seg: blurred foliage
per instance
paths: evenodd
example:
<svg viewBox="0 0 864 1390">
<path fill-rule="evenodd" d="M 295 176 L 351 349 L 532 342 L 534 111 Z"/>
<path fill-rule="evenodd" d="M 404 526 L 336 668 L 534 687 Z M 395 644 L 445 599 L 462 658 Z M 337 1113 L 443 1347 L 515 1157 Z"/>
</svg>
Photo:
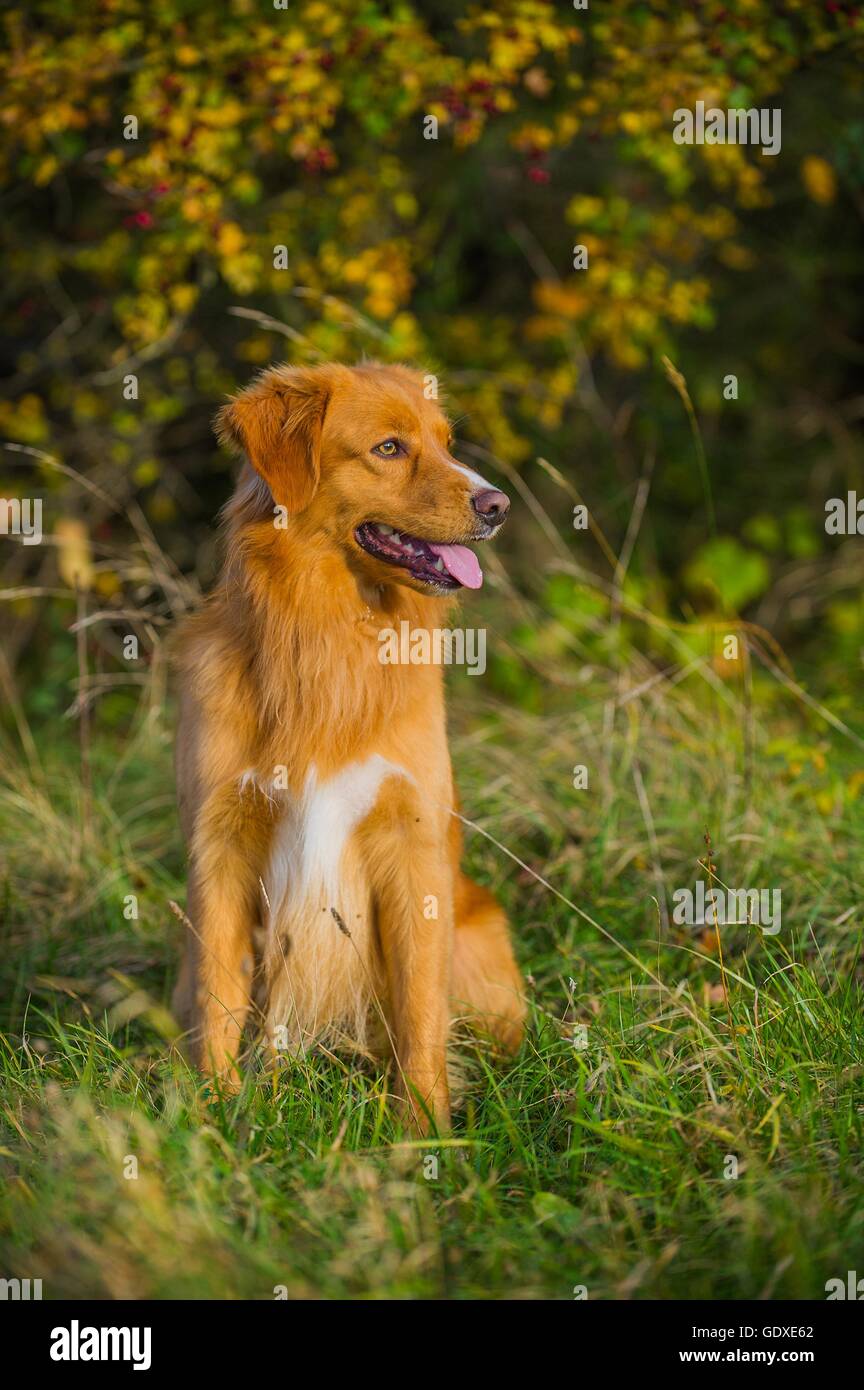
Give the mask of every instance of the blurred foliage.
<svg viewBox="0 0 864 1390">
<path fill-rule="evenodd" d="M 86 525 L 85 577 L 103 604 L 155 598 L 144 574 L 115 561 L 130 534 L 123 510 L 141 504 L 140 525 L 152 527 L 171 564 L 208 580 L 213 568 L 212 517 L 228 491 L 230 462 L 218 452 L 208 424 L 221 397 L 270 360 L 400 358 L 438 372 L 464 441 L 525 474 L 589 567 L 604 568 L 590 537 L 570 532 L 565 499 L 533 461 L 541 453 L 580 491 L 617 554 L 647 459 L 653 461 L 652 493 L 632 568 L 644 602 L 675 617 L 749 610 L 783 640 L 858 661 L 862 621 L 858 546 L 824 536 L 824 502 L 860 481 L 861 300 L 852 291 L 863 270 L 864 122 L 861 99 L 864 11 L 856 4 L 750 0 L 574 6 L 542 0 L 503 0 L 494 6 L 373 0 L 233 0 L 217 7 L 202 0 L 36 0 L 6 7 L 0 107 L 3 198 L 5 383 L 0 394 L 0 436 L 49 453 L 114 498 L 118 511 L 34 456 L 3 454 L 1 494 L 39 490 L 57 517 Z M 754 146 L 674 144 L 672 113 L 697 102 L 782 108 L 782 152 L 771 158 Z M 710 526 L 690 421 L 659 362 L 665 353 L 683 373 L 704 439 L 718 524 Z M 18 547 L 11 578 L 63 584 L 53 554 Z M 513 566 L 530 586 L 549 557 L 516 522 Z M 46 619 L 24 597 L 14 605 L 22 661 Z M 737 375 L 739 399 L 723 399 L 723 380 Z M 574 270 L 574 246 L 588 248 L 588 269 Z M 138 376 L 138 399 L 128 399 L 128 375 Z"/>
</svg>

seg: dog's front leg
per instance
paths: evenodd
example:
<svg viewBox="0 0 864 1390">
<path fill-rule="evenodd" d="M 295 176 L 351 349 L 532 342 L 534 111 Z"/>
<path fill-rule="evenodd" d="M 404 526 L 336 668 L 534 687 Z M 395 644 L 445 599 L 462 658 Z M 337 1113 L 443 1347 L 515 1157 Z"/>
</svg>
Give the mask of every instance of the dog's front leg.
<svg viewBox="0 0 864 1390">
<path fill-rule="evenodd" d="M 387 982 L 389 1017 L 397 1074 L 397 1091 L 421 1134 L 429 1131 L 431 1121 L 440 1131 L 449 1127 L 449 1094 L 446 1065 L 453 924 L 453 885 L 444 827 L 421 804 L 415 791 L 395 781 L 384 793 L 367 827 L 366 843 L 375 897 L 378 933 Z"/>
<path fill-rule="evenodd" d="M 253 970 L 253 929 L 257 918 L 260 872 L 272 824 L 268 805 L 255 805 L 250 794 L 239 796 L 236 787 L 211 795 L 199 810 L 192 841 L 188 905 L 194 948 L 190 954 L 193 1006 L 190 1019 L 194 1051 L 200 1068 L 233 1088 L 239 1079 L 237 1061 L 240 1039 L 251 1002 Z"/>
</svg>

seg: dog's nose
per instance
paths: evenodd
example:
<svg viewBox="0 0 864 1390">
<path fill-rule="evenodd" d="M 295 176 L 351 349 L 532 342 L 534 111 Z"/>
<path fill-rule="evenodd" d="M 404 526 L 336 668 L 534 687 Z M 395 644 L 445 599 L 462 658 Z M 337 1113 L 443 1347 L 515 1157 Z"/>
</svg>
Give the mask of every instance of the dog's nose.
<svg viewBox="0 0 864 1390">
<path fill-rule="evenodd" d="M 510 506 L 510 500 L 503 492 L 493 489 L 488 489 L 474 494 L 471 499 L 473 507 L 478 516 L 490 525 L 499 525 L 504 522 L 509 512 Z"/>
</svg>

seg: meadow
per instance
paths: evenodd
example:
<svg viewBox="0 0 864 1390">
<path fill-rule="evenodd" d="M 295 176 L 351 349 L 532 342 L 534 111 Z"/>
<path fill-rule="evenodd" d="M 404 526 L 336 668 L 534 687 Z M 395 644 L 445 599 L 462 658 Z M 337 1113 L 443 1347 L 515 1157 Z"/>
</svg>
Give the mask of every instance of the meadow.
<svg viewBox="0 0 864 1390">
<path fill-rule="evenodd" d="M 452 1135 L 422 1141 L 400 1131 L 386 1102 L 387 1074 L 330 1053 L 297 1058 L 274 1075 L 253 1061 L 239 1097 L 214 1097 L 183 1061 L 168 1003 L 178 956 L 185 867 L 172 795 L 170 701 L 159 673 L 136 692 L 136 713 L 112 730 L 93 718 L 84 779 L 76 720 L 54 741 L 21 727 L 25 757 L 9 743 L 4 751 L 0 830 L 4 844 L 2 1240 L 4 1268 L 44 1280 L 45 1297 L 290 1298 L 814 1298 L 862 1259 L 860 869 L 864 825 L 859 754 L 852 730 L 752 656 L 747 642 L 730 676 L 716 633 L 649 628 L 619 582 L 612 600 L 578 563 L 578 541 L 551 579 L 556 611 L 511 586 L 503 563 L 493 563 L 492 592 L 465 602 L 462 620 L 486 624 L 492 672 L 504 692 L 521 665 L 529 695 L 518 702 L 460 671 L 450 674 L 453 757 L 466 821 L 466 864 L 506 902 L 530 988 L 531 1028 L 519 1057 L 504 1066 L 468 1037 L 453 1045 L 460 1097 Z M 754 925 L 686 927 L 669 920 L 668 895 L 700 878 L 715 885 L 780 886 L 783 927 L 773 936 Z M 655 659 L 639 650 L 649 631 Z"/>
</svg>

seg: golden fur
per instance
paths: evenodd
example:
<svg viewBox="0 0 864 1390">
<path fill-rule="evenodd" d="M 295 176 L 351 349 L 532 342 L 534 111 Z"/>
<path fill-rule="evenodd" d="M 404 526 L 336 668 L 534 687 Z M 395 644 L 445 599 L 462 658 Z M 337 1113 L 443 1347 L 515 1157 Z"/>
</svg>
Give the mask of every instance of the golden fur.
<svg viewBox="0 0 864 1390">
<path fill-rule="evenodd" d="M 450 426 L 435 402 L 424 398 L 422 377 L 404 367 L 372 365 L 269 369 L 221 410 L 219 436 L 248 459 L 226 513 L 226 560 L 215 591 L 178 634 L 181 699 L 177 746 L 178 802 L 190 856 L 187 950 L 174 1001 L 203 1069 L 234 1080 L 240 1040 L 259 978 L 266 1034 L 276 1048 L 303 1048 L 320 1038 L 372 1046 L 368 1021 L 382 1015 L 396 1063 L 397 1086 L 422 1126 L 428 1116 L 446 1126 L 449 1106 L 445 1053 L 451 1017 L 468 1015 L 510 1049 L 521 1041 L 524 1007 L 504 916 L 492 897 L 459 872 L 461 839 L 446 735 L 442 670 L 436 665 L 381 665 L 377 633 L 407 620 L 413 629 L 442 627 L 452 600 L 360 548 L 355 529 L 370 518 L 414 535 L 457 541 L 473 537 L 472 495 L 483 481 L 458 466 L 449 454 Z M 409 441 L 410 455 L 396 461 L 376 457 L 371 448 L 396 433 Z M 263 940 L 256 956 L 255 928 L 261 924 Z"/>
</svg>

